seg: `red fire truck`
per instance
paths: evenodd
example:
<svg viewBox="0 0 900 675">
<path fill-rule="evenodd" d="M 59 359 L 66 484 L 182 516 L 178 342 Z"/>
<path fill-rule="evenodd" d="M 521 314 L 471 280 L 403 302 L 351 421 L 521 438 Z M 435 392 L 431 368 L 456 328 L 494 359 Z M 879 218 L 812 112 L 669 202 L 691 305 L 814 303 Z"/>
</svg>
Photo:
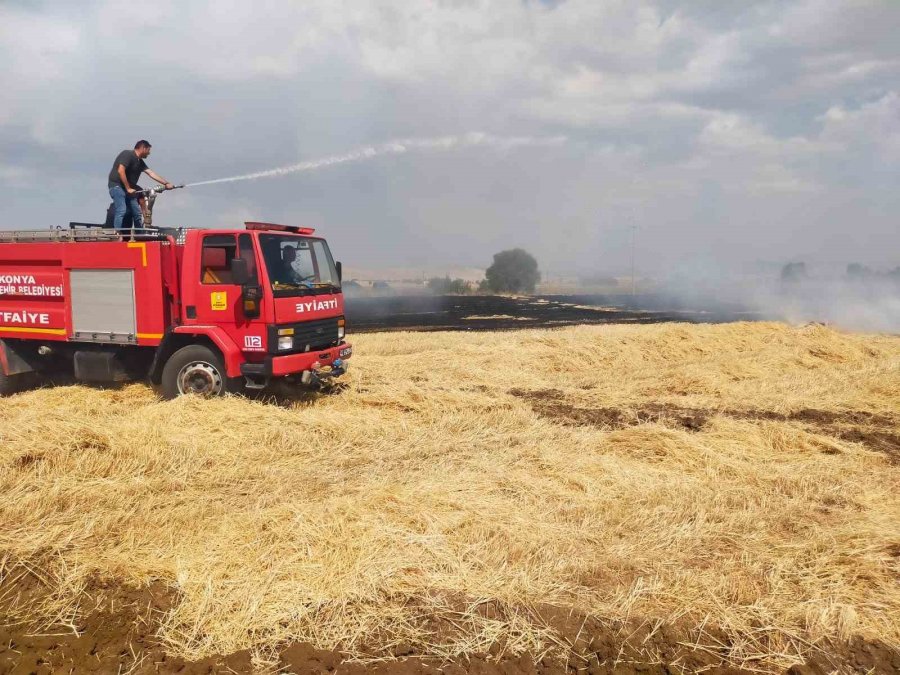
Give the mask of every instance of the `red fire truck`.
<svg viewBox="0 0 900 675">
<path fill-rule="evenodd" d="M 261 389 L 277 379 L 311 387 L 343 374 L 353 348 L 346 341 L 340 263 L 335 263 L 326 242 L 309 228 L 250 222 L 242 229 L 152 229 L 123 231 L 71 223 L 69 228 L 46 231 L 0 231 L 0 395 L 11 393 L 41 375 L 67 374 L 82 382 L 112 382 L 146 378 L 167 398 L 189 393 L 211 397 L 248 388 Z"/>
</svg>

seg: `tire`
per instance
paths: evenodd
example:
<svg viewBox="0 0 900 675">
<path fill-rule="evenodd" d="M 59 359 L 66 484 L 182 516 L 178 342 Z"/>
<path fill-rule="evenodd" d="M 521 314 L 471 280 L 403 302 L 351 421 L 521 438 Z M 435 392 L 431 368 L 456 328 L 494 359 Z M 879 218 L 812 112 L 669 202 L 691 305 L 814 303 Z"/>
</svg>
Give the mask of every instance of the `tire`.
<svg viewBox="0 0 900 675">
<path fill-rule="evenodd" d="M 222 358 L 214 351 L 204 345 L 189 345 L 178 350 L 169 358 L 164 367 L 161 375 L 160 392 L 166 399 L 173 399 L 181 395 L 191 394 L 209 398 L 221 396 L 238 390 L 235 381 L 227 377 Z"/>
</svg>

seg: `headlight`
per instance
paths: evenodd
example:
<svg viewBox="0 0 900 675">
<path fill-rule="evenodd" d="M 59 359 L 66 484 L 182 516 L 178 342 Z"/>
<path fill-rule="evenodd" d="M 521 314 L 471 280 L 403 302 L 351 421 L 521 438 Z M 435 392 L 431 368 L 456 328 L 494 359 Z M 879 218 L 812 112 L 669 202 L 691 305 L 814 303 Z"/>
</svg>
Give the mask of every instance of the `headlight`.
<svg viewBox="0 0 900 675">
<path fill-rule="evenodd" d="M 293 348 L 293 337 L 291 336 L 278 337 L 278 350 L 281 351 L 285 350 L 289 350 Z"/>
<path fill-rule="evenodd" d="M 343 326 L 339 326 L 338 329 L 338 339 L 343 339 L 345 336 L 345 327 Z"/>
</svg>

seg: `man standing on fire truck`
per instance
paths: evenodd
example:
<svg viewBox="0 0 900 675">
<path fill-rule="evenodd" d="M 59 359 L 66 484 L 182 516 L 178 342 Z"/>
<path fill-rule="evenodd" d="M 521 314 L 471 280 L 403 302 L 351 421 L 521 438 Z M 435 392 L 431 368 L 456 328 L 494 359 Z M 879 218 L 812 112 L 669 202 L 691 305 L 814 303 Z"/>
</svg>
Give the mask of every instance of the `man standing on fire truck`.
<svg viewBox="0 0 900 675">
<path fill-rule="evenodd" d="M 140 140 L 135 145 L 133 150 L 123 150 L 116 158 L 108 177 L 108 184 L 109 192 L 114 204 L 114 229 L 121 229 L 127 211 L 131 212 L 134 228 L 141 228 L 143 224 L 143 216 L 139 202 L 134 193 L 138 190 L 137 183 L 141 173 L 145 173 L 154 180 L 163 185 L 168 189 L 172 189 L 174 185 L 151 170 L 143 160 L 151 154 L 151 144 L 145 140 Z"/>
</svg>

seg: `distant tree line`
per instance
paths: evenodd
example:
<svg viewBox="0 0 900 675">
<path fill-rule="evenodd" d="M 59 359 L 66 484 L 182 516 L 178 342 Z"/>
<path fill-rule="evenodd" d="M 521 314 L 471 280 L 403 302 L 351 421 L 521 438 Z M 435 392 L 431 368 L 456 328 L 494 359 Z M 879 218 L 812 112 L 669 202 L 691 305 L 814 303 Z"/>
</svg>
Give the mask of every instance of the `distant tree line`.
<svg viewBox="0 0 900 675">
<path fill-rule="evenodd" d="M 852 263 L 847 266 L 846 273 L 847 278 L 851 280 L 863 280 L 884 279 L 896 281 L 900 281 L 900 266 L 886 272 L 881 272 L 875 271 L 864 265 L 857 263 Z"/>
<path fill-rule="evenodd" d="M 467 294 L 471 293 L 476 289 L 473 283 L 460 278 L 451 279 L 448 275 L 444 277 L 434 277 L 429 279 L 426 283 L 427 288 L 436 294 Z"/>
<path fill-rule="evenodd" d="M 875 271 L 866 266 L 859 263 L 852 263 L 846 266 L 846 279 L 853 281 L 874 280 L 887 280 L 900 282 L 900 266 L 885 272 Z M 806 266 L 804 262 L 790 262 L 783 266 L 781 272 L 780 277 L 783 282 L 798 282 L 808 278 Z"/>
</svg>

